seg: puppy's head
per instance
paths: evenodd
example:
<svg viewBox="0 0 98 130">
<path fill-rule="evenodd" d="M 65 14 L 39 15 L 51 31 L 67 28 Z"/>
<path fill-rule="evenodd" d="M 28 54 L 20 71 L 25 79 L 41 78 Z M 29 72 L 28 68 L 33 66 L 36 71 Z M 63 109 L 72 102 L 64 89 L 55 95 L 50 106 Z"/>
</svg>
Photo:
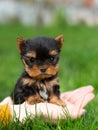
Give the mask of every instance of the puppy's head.
<svg viewBox="0 0 98 130">
<path fill-rule="evenodd" d="M 62 46 L 64 42 L 63 35 L 60 35 L 55 38 L 42 37 L 38 37 L 31 39 L 25 40 L 21 37 L 19 37 L 17 38 L 19 51 L 20 51 L 22 61 L 23 61 L 25 67 L 25 71 L 29 74 L 29 76 L 36 79 L 41 79 L 39 80 L 46 78 L 48 78 L 54 75 L 58 72 L 58 64 L 59 56 Z"/>
</svg>

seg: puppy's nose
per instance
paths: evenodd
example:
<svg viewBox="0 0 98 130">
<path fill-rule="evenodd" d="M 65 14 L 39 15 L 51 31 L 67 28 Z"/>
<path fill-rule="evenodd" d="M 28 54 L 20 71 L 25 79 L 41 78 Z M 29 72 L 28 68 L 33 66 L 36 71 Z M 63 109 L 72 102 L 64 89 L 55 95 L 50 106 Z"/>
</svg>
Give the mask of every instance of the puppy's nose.
<svg viewBox="0 0 98 130">
<path fill-rule="evenodd" d="M 41 68 L 40 71 L 44 73 L 45 71 L 46 73 L 46 68 Z"/>
</svg>

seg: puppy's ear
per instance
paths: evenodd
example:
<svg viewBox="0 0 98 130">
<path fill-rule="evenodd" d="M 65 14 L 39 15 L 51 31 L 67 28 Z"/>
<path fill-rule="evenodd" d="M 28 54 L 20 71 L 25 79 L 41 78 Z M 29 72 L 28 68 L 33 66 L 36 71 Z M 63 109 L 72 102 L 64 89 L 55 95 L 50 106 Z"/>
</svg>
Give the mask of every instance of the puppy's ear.
<svg viewBox="0 0 98 130">
<path fill-rule="evenodd" d="M 26 42 L 26 40 L 22 39 L 24 38 L 20 36 L 20 37 L 17 38 L 18 46 L 19 51 L 21 52 L 22 51 L 24 46 L 25 46 Z"/>
<path fill-rule="evenodd" d="M 56 37 L 55 36 L 55 40 L 58 42 L 58 46 L 61 51 L 61 49 L 64 43 L 64 37 L 62 33 L 61 35 L 60 35 Z"/>
</svg>

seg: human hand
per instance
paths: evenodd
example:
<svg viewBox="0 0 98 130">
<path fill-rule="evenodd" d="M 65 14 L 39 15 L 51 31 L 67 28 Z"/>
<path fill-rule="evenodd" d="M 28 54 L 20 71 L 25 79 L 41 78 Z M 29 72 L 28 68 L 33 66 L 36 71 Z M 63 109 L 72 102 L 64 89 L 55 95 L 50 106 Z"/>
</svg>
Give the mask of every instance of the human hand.
<svg viewBox="0 0 98 130">
<path fill-rule="evenodd" d="M 93 93 L 94 88 L 90 85 L 88 86 L 81 87 L 75 90 L 68 92 L 63 93 L 61 94 L 61 98 L 66 104 L 66 106 L 72 119 L 74 119 L 81 116 L 82 115 L 87 111 L 83 108 L 93 99 L 94 99 L 95 95 Z"/>
<path fill-rule="evenodd" d="M 93 90 L 95 89 L 91 86 L 85 86 L 87 87 L 82 87 L 78 89 L 68 92 L 62 93 L 61 95 L 61 99 L 66 103 L 66 107 L 64 108 L 60 106 L 54 104 L 46 103 L 47 102 L 43 103 L 39 103 L 35 105 L 30 105 L 26 103 L 26 102 L 19 106 L 19 110 L 18 107 L 18 105 L 14 105 L 14 111 L 21 122 L 25 119 L 27 115 L 26 115 L 27 113 L 30 117 L 31 116 L 35 117 L 36 113 L 38 116 L 43 115 L 47 120 L 51 118 L 51 121 L 52 119 L 53 123 L 56 123 L 58 119 L 61 119 L 66 118 L 66 114 L 70 113 L 69 114 L 69 116 L 73 119 L 77 119 L 75 118 L 79 117 L 85 113 L 85 109 L 84 108 L 94 97 Z"/>
<path fill-rule="evenodd" d="M 43 115 L 48 121 L 48 118 L 52 118 L 50 119 L 55 123 L 56 123 L 58 119 L 66 118 L 66 111 L 67 113 L 68 111 L 67 115 L 69 112 L 69 114 L 72 119 L 77 119 L 75 118 L 79 117 L 85 113 L 85 106 L 96 96 L 93 93 L 94 88 L 91 86 L 84 86 L 86 87 L 81 87 L 75 90 L 68 92 L 62 93 L 61 95 L 61 99 L 66 103 L 66 107 L 64 108 L 63 108 L 60 106 L 54 104 L 46 103 L 47 102 L 43 103 L 39 103 L 35 105 L 30 105 L 25 102 L 25 103 L 18 105 L 14 105 L 13 106 L 12 101 L 10 97 L 5 98 L 0 104 L 1 105 L 8 104 L 10 108 L 12 116 L 14 117 L 14 113 L 16 117 L 17 118 L 21 121 L 21 122 L 26 119 L 26 118 L 28 115 L 33 117 L 35 117 L 36 113 L 36 111 L 38 116 Z"/>
</svg>

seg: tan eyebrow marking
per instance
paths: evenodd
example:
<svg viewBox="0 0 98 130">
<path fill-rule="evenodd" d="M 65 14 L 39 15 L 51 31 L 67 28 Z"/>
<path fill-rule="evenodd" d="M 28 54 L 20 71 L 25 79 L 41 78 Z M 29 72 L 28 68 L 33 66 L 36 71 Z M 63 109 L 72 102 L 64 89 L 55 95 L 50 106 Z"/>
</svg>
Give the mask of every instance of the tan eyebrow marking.
<svg viewBox="0 0 98 130">
<path fill-rule="evenodd" d="M 36 52 L 34 51 L 30 52 L 29 51 L 26 55 L 27 57 L 31 57 L 36 58 Z"/>
<path fill-rule="evenodd" d="M 53 50 L 49 52 L 49 55 L 54 56 L 58 54 L 56 50 Z"/>
</svg>

